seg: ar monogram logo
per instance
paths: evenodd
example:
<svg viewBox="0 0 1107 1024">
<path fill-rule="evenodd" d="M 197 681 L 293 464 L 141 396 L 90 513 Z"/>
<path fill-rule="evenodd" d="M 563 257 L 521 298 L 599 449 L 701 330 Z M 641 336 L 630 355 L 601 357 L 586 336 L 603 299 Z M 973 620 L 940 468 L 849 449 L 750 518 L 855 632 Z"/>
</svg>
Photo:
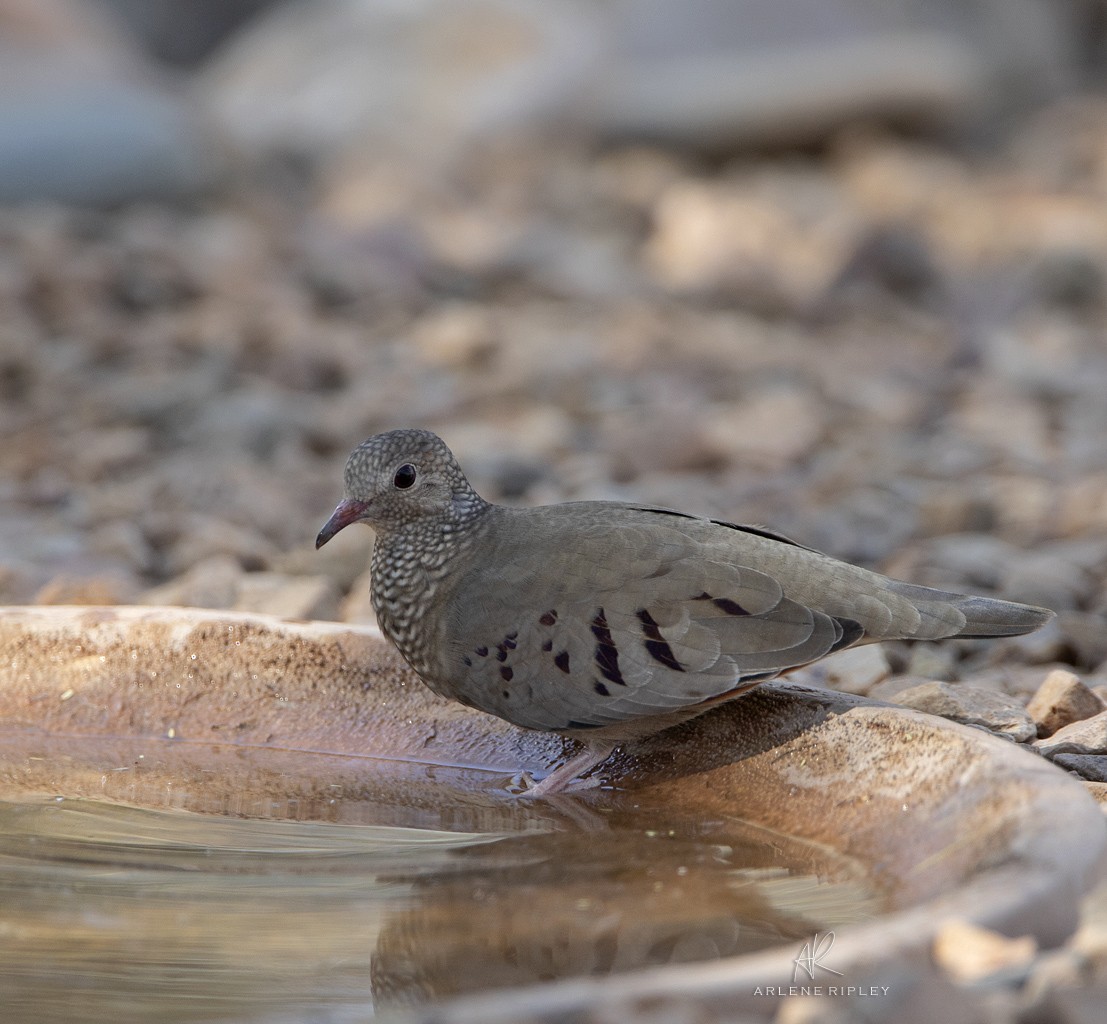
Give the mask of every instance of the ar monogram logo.
<svg viewBox="0 0 1107 1024">
<path fill-rule="evenodd" d="M 794 962 L 792 984 L 796 984 L 796 977 L 801 970 L 805 972 L 810 980 L 814 981 L 816 968 L 837 976 L 841 977 L 842 973 L 824 965 L 821 961 L 829 954 L 834 942 L 834 932 L 828 931 L 821 936 L 816 932 L 811 941 L 804 944 Z"/>
</svg>

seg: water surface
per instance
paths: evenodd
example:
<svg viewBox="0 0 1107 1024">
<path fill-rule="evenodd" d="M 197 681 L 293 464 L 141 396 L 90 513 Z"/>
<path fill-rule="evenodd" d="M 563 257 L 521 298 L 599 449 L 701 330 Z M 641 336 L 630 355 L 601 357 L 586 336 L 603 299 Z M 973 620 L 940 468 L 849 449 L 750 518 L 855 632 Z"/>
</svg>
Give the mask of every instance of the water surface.
<svg viewBox="0 0 1107 1024">
<path fill-rule="evenodd" d="M 294 752 L 247 755 L 245 767 L 274 794 L 268 805 L 252 797 L 231 811 L 224 788 L 222 815 L 177 809 L 214 806 L 201 773 L 219 776 L 220 749 L 126 751 L 126 758 L 151 762 L 128 782 L 120 752 L 100 746 L 101 754 L 7 744 L 0 758 L 0 996 L 5 1024 L 184 1022 L 355 1022 L 474 991 L 742 954 L 875 916 L 882 908 L 854 865 L 835 855 L 738 820 L 706 820 L 604 791 L 549 802 L 518 800 L 490 783 L 487 774 L 414 764 L 400 766 L 406 782 L 379 799 L 371 783 L 353 785 L 349 759 L 313 758 Z M 103 798 L 65 798 L 34 790 L 37 757 L 56 765 L 72 757 L 71 774 L 100 782 Z M 327 800 L 302 796 L 304 764 L 334 782 Z M 130 807 L 120 799 L 126 793 L 163 806 Z M 412 793 L 409 806 L 396 793 Z"/>
</svg>

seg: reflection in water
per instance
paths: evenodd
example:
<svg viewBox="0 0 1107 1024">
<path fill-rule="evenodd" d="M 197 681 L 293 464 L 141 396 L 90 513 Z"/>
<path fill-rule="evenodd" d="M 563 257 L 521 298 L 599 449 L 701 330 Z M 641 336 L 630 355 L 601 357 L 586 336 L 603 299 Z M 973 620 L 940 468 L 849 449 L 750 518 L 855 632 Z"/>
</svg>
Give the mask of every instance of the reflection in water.
<svg viewBox="0 0 1107 1024">
<path fill-rule="evenodd" d="M 6 1022 L 130 1024 L 137 1021 L 355 1022 L 463 992 L 734 955 L 877 915 L 881 907 L 849 864 L 734 821 L 706 823 L 669 816 L 663 834 L 647 828 L 652 811 L 612 799 L 578 804 L 574 813 L 499 832 L 454 832 L 389 824 L 340 824 L 228 818 L 76 800 L 0 803 L 0 1004 Z"/>
</svg>

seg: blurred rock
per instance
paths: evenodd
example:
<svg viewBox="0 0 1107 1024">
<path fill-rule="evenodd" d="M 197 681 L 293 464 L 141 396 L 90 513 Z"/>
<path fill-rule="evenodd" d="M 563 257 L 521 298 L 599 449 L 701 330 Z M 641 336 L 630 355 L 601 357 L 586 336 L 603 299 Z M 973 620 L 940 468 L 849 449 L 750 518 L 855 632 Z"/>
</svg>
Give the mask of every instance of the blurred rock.
<svg viewBox="0 0 1107 1024">
<path fill-rule="evenodd" d="M 1107 711 L 1102 711 L 1092 717 L 1075 722 L 1058 730 L 1048 738 L 1037 740 L 1034 745 L 1045 757 L 1052 757 L 1058 754 L 1107 754 Z"/>
<path fill-rule="evenodd" d="M 461 369 L 478 369 L 492 360 L 499 345 L 490 311 L 485 307 L 467 303 L 451 303 L 421 320 L 413 334 L 412 341 L 428 365 Z"/>
<path fill-rule="evenodd" d="M 1071 10 L 1019 0 L 1001 5 L 967 5 L 951 8 L 909 0 L 872 6 L 829 0 L 788 0 L 767 5 L 756 0 L 720 5 L 709 0 L 622 0 L 615 8 L 611 47 L 597 90 L 595 117 L 607 135 L 659 139 L 671 144 L 727 149 L 742 145 L 808 143 L 851 121 L 889 119 L 901 123 L 959 125 L 1052 93 L 1073 76 L 1083 28 Z"/>
<path fill-rule="evenodd" d="M 902 552 L 885 567 L 888 573 L 928 585 L 951 589 L 981 588 L 1008 599 L 1043 606 L 1058 611 L 1080 607 L 1091 600 L 1099 584 L 1097 570 L 1103 559 L 1102 545 L 1095 540 L 1074 544 L 1063 542 L 1044 544 L 1037 550 L 1021 549 L 997 536 L 979 532 L 938 537 Z"/>
<path fill-rule="evenodd" d="M 255 530 L 239 526 L 222 518 L 192 514 L 181 515 L 174 528 L 175 536 L 165 556 L 165 569 L 172 574 L 182 573 L 198 564 L 218 558 L 225 558 L 256 567 L 269 565 L 277 549 Z M 210 607 L 226 607 L 221 604 Z"/>
<path fill-rule="evenodd" d="M 272 572 L 246 573 L 239 577 L 233 609 L 240 611 L 257 612 L 295 619 L 338 619 L 338 594 L 331 580 L 323 576 L 304 577 L 290 576 Z"/>
<path fill-rule="evenodd" d="M 160 59 L 175 65 L 191 65 L 207 54 L 228 34 L 274 2 L 274 0 L 190 0 L 186 5 L 173 0 L 93 0 L 107 7 L 140 38 L 148 51 Z"/>
<path fill-rule="evenodd" d="M 979 982 L 986 978 L 1029 967 L 1037 952 L 1037 943 L 1032 936 L 1010 938 L 999 933 L 965 921 L 951 920 L 941 928 L 934 941 L 932 953 L 936 962 L 951 978 L 963 984 Z"/>
<path fill-rule="evenodd" d="M 228 135 L 240 149 L 255 156 L 275 152 L 296 154 L 314 161 L 362 147 L 383 157 L 400 155 L 431 167 L 473 141 L 549 120 L 579 88 L 582 73 L 594 63 L 597 50 L 596 15 L 587 5 L 477 0 L 461 5 L 440 0 L 401 5 L 380 0 L 314 0 L 310 3 L 286 2 L 261 15 L 224 46 L 203 73 L 199 88 Z"/>
<path fill-rule="evenodd" d="M 376 624 L 376 615 L 371 603 L 371 580 L 369 572 L 365 572 L 355 580 L 341 603 L 339 617 L 341 621 L 353 623 Z"/>
<path fill-rule="evenodd" d="M 1107 782 L 1103 783 L 1098 782 L 1086 781 L 1085 788 L 1107 814 Z M 1100 1006 L 1102 1001 L 1106 994 L 1098 996 Z"/>
<path fill-rule="evenodd" d="M 1014 662 L 1043 665 L 1062 661 L 1072 653 L 1067 642 L 1059 622 L 1055 617 L 1040 629 L 1032 633 L 1008 639 L 1001 645 L 993 645 L 987 657 L 990 663 Z"/>
<path fill-rule="evenodd" d="M 223 556 L 211 556 L 201 561 L 181 576 L 165 584 L 147 591 L 141 596 L 140 603 L 155 605 L 176 605 L 211 608 L 222 608 L 266 613 L 295 619 L 336 619 L 338 611 L 338 592 L 332 580 L 322 576 L 295 576 L 274 572 L 245 572 L 236 560 Z"/>
<path fill-rule="evenodd" d="M 168 88 L 145 62 L 140 52 L 103 10 L 65 0 L 6 0 L 0 7 L 0 203 L 50 199 L 69 203 L 103 205 L 148 198 L 174 198 L 194 194 L 211 184 L 221 167 L 210 130 L 184 96 Z"/>
<path fill-rule="evenodd" d="M 710 410 L 705 423 L 706 440 L 710 448 L 729 461 L 744 465 L 775 467 L 793 462 L 811 454 L 821 439 L 825 428 L 825 419 L 821 401 L 807 389 L 779 387 L 753 393 L 743 402 Z"/>
<path fill-rule="evenodd" d="M 1069 558 L 1053 544 L 1038 552 L 1024 552 L 1009 566 L 1001 585 L 1002 593 L 1009 599 L 1058 610 L 1083 607 L 1092 597 L 1099 582 L 1088 561 L 1079 561 Z"/>
<path fill-rule="evenodd" d="M 60 576 L 53 579 L 40 589 L 29 603 L 51 605 L 111 605 L 132 603 L 138 597 L 139 589 L 135 581 L 113 576 L 105 576 L 86 578 L 72 578 Z"/>
<path fill-rule="evenodd" d="M 931 681 L 951 681 L 959 678 L 956 666 L 957 654 L 954 646 L 945 644 L 939 645 L 922 643 L 914 645 L 911 649 L 906 671 L 910 675 L 916 676 Z"/>
<path fill-rule="evenodd" d="M 1059 991 L 1085 985 L 1090 981 L 1093 972 L 1092 965 L 1087 957 L 1073 948 L 1070 944 L 1062 948 L 1045 952 L 1036 959 L 1026 981 L 1019 1008 L 1022 1020 L 1042 1019 L 1056 1019 L 1054 998 Z"/>
<path fill-rule="evenodd" d="M 16 562 L 8 558 L 0 567 L 0 604 L 9 605 L 31 604 L 35 602 L 35 596 L 49 581 L 49 574 L 40 568 Z"/>
<path fill-rule="evenodd" d="M 212 556 L 197 563 L 181 576 L 164 584 L 146 591 L 141 597 L 139 603 L 154 605 L 168 605 L 213 608 L 232 608 L 236 599 L 239 582 L 244 573 L 238 561 L 226 556 Z"/>
<path fill-rule="evenodd" d="M 1062 670 L 1055 670 L 1049 673 L 1027 707 L 1027 711 L 1037 724 L 1038 736 L 1044 738 L 1052 735 L 1059 729 L 1072 723 L 1092 717 L 1105 709 L 1104 702 L 1083 683 L 1075 674 Z"/>
<path fill-rule="evenodd" d="M 875 685 L 887 678 L 891 671 L 888 661 L 880 643 L 845 649 L 833 655 L 811 667 L 823 684 L 843 692 L 864 695 L 869 693 Z"/>
<path fill-rule="evenodd" d="M 1062 753 L 1054 755 L 1052 759 L 1058 766 L 1074 773 L 1091 782 L 1107 783 L 1107 754 L 1082 754 Z"/>
<path fill-rule="evenodd" d="M 906 674 L 894 674 L 872 686 L 865 695 L 875 700 L 895 703 L 899 693 L 933 681 L 927 678 Z"/>
<path fill-rule="evenodd" d="M 1068 611 L 1058 614 L 1058 622 L 1061 632 L 1074 655 L 1072 659 L 1079 667 L 1088 670 L 1095 670 L 1107 663 L 1107 630 L 1104 626 L 1104 618 L 1102 614 Z"/>
<path fill-rule="evenodd" d="M 1032 739 L 1037 735 L 1037 727 L 1019 700 L 997 691 L 976 686 L 941 682 L 929 682 L 899 693 L 895 698 L 896 703 L 965 724 L 978 726 L 1007 735 L 1020 743 Z"/>
</svg>

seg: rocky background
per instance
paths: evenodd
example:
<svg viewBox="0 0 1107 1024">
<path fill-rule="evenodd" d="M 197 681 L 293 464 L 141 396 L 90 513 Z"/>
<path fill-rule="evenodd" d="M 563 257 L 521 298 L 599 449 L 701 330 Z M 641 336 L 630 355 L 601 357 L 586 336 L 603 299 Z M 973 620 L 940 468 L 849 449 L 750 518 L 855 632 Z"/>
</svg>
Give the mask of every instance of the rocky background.
<svg viewBox="0 0 1107 1024">
<path fill-rule="evenodd" d="M 737 27 L 712 23 L 712 4 L 641 3 L 413 5 L 407 13 L 362 0 L 288 4 L 189 5 L 192 21 L 168 4 L 3 2 L 0 15 L 0 353 L 0 603 L 175 603 L 368 622 L 368 530 L 348 530 L 318 554 L 312 540 L 339 498 L 345 454 L 368 434 L 405 424 L 430 427 L 447 439 L 486 498 L 528 504 L 579 498 L 630 498 L 774 527 L 809 545 L 920 583 L 1049 605 L 1059 617 L 1041 633 L 1009 642 L 867 649 L 812 671 L 808 678 L 980 723 L 1032 744 L 1107 791 L 1107 100 L 1099 89 L 1099 4 L 968 5 L 958 14 L 904 1 L 878 15 L 850 3 L 737 4 L 752 20 Z M 704 110 L 702 80 L 731 105 Z M 787 80 L 765 82 L 764 67 L 787 67 Z"/>
</svg>

